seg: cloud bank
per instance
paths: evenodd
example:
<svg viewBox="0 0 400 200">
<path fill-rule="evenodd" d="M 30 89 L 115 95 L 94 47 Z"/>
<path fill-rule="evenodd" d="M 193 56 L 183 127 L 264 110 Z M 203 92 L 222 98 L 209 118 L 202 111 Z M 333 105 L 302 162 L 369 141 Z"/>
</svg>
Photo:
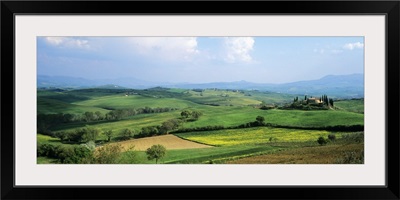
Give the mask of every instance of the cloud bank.
<svg viewBox="0 0 400 200">
<path fill-rule="evenodd" d="M 362 49 L 364 46 L 364 44 L 360 42 L 355 42 L 357 43 L 348 43 L 343 46 L 343 48 L 349 50 L 358 49 Z"/>
<path fill-rule="evenodd" d="M 136 51 L 141 54 L 155 56 L 163 58 L 167 60 L 190 60 L 195 55 L 199 53 L 199 51 L 197 48 L 197 37 L 133 37 L 129 39 L 133 45 Z"/>
<path fill-rule="evenodd" d="M 54 46 L 66 48 L 83 48 L 87 49 L 90 48 L 90 45 L 88 40 L 71 37 L 46 37 L 44 38 L 47 44 Z"/>
<path fill-rule="evenodd" d="M 250 53 L 253 49 L 254 44 L 255 42 L 253 38 L 251 37 L 229 37 L 225 38 L 224 42 L 226 49 L 226 53 L 225 60 L 230 63 L 241 62 L 251 62 L 252 60 Z"/>
</svg>

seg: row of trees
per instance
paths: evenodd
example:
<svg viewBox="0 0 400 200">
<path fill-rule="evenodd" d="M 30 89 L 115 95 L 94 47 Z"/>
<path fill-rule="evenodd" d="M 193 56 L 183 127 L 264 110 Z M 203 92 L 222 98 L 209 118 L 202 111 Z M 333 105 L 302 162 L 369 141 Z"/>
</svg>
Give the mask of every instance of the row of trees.
<svg viewBox="0 0 400 200">
<path fill-rule="evenodd" d="M 101 133 L 107 138 L 105 142 L 110 142 L 112 138 L 116 138 L 118 140 L 127 140 L 133 138 L 138 138 L 154 136 L 167 134 L 171 131 L 176 129 L 180 127 L 182 120 L 176 119 L 173 119 L 163 122 L 161 126 L 155 126 L 143 127 L 138 134 L 134 129 L 124 129 L 118 133 L 115 134 L 113 130 L 107 130 Z M 77 129 L 70 131 L 64 131 L 56 132 L 50 136 L 59 138 L 62 141 L 68 143 L 83 143 L 91 141 L 96 141 L 101 132 L 99 129 L 93 128 L 88 126 L 83 128 Z"/>
<path fill-rule="evenodd" d="M 37 156 L 40 157 L 42 156 L 50 158 L 56 159 L 58 163 L 69 164 L 132 164 L 140 162 L 137 155 L 137 151 L 134 150 L 134 147 L 129 148 L 124 153 L 122 146 L 117 144 L 100 146 L 102 147 L 96 149 L 95 144 L 91 141 L 81 145 L 56 145 L 48 143 L 39 143 L 37 147 Z M 160 144 L 152 146 L 146 150 L 147 158 L 149 160 L 155 160 L 158 164 L 158 160 L 162 158 L 166 155 L 166 148 Z"/>
<path fill-rule="evenodd" d="M 124 129 L 116 135 L 114 134 L 113 130 L 105 130 L 102 134 L 106 136 L 106 142 L 110 142 L 113 137 L 119 140 L 127 140 L 133 138 L 138 138 L 154 136 L 167 134 L 172 131 L 176 130 L 188 119 L 198 119 L 202 114 L 201 112 L 194 110 L 185 110 L 181 112 L 182 119 L 172 119 L 165 121 L 160 125 L 154 126 L 143 127 L 139 133 L 132 129 Z M 50 135 L 58 138 L 64 142 L 71 143 L 82 143 L 92 141 L 96 141 L 101 132 L 97 129 L 87 126 L 86 127 L 69 131 L 62 131 L 49 134 Z"/>
<path fill-rule="evenodd" d="M 52 136 L 59 138 L 61 141 L 69 143 L 82 143 L 86 142 L 93 141 L 95 142 L 100 133 L 100 132 L 98 129 L 89 127 L 83 127 L 85 128 L 76 129 L 72 131 L 65 131 L 55 132 Z"/>
<path fill-rule="evenodd" d="M 207 126 L 200 127 L 186 128 L 181 128 L 173 132 L 178 133 L 192 132 L 201 131 L 205 131 L 222 130 L 227 128 L 222 125 L 209 126 L 211 125 Z"/>
<path fill-rule="evenodd" d="M 266 125 L 265 120 L 266 119 L 262 116 L 257 116 L 255 121 L 242 124 L 238 126 L 225 127 L 221 125 L 209 126 L 200 127 L 186 128 L 181 128 L 175 131 L 177 133 L 191 132 L 200 131 L 210 131 L 228 129 L 249 128 L 250 127 L 264 126 Z"/>
<path fill-rule="evenodd" d="M 136 115 L 141 114 L 158 113 L 167 112 L 173 111 L 178 109 L 176 108 L 172 108 L 166 107 L 162 108 L 158 107 L 157 108 L 143 107 L 145 108 L 133 109 L 121 109 L 113 110 L 106 114 L 106 119 L 109 120 L 119 120 L 123 118 Z"/>
<path fill-rule="evenodd" d="M 62 123 L 77 122 L 81 121 L 82 122 L 88 122 L 106 120 L 119 120 L 123 118 L 140 114 L 155 113 L 159 113 L 173 111 L 178 109 L 176 108 L 171 108 L 167 107 L 163 108 L 157 108 L 143 107 L 145 108 L 131 109 L 120 109 L 109 111 L 108 113 L 104 114 L 98 111 L 94 112 L 86 112 L 82 114 L 71 114 L 67 113 L 51 114 L 39 114 L 37 117 L 37 126 L 38 132 L 42 133 L 47 134 L 51 131 L 52 127 L 56 126 Z"/>
<path fill-rule="evenodd" d="M 195 110 L 183 110 L 181 113 L 181 118 L 185 121 L 193 121 L 198 120 L 199 117 L 202 116 L 203 113 L 199 111 Z"/>
<path fill-rule="evenodd" d="M 327 95 L 323 95 L 320 97 L 320 101 L 323 101 L 324 105 L 328 106 L 333 107 L 333 103 L 334 105 L 333 100 L 334 99 L 328 98 L 328 97 Z"/>
<path fill-rule="evenodd" d="M 94 143 L 91 144 L 93 145 L 56 145 L 48 143 L 43 143 L 45 144 L 38 143 L 37 148 L 37 156 L 44 156 L 50 158 L 56 159 L 60 163 L 74 164 L 83 163 L 91 163 L 93 158 L 92 158 L 94 147 L 95 149 Z"/>
<path fill-rule="evenodd" d="M 163 135 L 167 134 L 171 131 L 175 130 L 179 128 L 183 122 L 182 120 L 178 119 L 171 119 L 162 123 L 161 126 L 155 126 L 143 127 L 140 132 L 136 135 L 135 136 L 136 138 L 151 137 L 149 136 Z"/>
<path fill-rule="evenodd" d="M 354 144 L 355 143 L 360 143 L 364 142 L 364 133 L 363 131 L 361 132 L 351 133 L 343 134 L 341 138 L 337 140 L 340 142 L 349 144 L 350 143 Z M 322 136 L 317 139 L 317 141 L 321 146 L 326 144 L 329 142 L 335 142 L 336 140 L 336 135 L 332 133 L 328 135 L 327 138 L 322 137 Z"/>
</svg>

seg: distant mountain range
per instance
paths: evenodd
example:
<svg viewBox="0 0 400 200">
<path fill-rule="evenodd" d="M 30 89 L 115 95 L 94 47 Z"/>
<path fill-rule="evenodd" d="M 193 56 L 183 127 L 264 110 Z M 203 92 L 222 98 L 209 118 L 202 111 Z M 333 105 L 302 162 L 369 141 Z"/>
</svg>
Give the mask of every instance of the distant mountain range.
<svg viewBox="0 0 400 200">
<path fill-rule="evenodd" d="M 217 82 L 196 84 L 190 83 L 157 83 L 139 80 L 134 78 L 106 79 L 94 80 L 90 80 L 82 78 L 78 78 L 61 76 L 48 76 L 38 75 L 37 80 L 37 87 L 40 88 L 46 87 L 73 88 L 111 88 L 119 89 L 124 88 L 129 88 L 142 89 L 160 86 L 161 87 L 193 89 L 203 89 L 210 88 L 229 89 L 252 90 L 268 91 L 282 93 L 305 95 L 319 95 L 326 94 L 332 97 L 360 98 L 364 97 L 364 74 L 352 74 L 350 75 L 329 75 L 317 80 L 301 81 L 281 84 L 255 83 L 245 81 L 227 82 Z"/>
<path fill-rule="evenodd" d="M 77 88 L 75 89 L 82 88 L 105 87 L 109 89 L 114 87 L 119 89 L 124 88 L 133 88 L 142 89 L 151 87 L 160 86 L 158 84 L 146 81 L 139 80 L 134 78 L 128 78 L 128 77 L 116 79 L 102 79 L 92 80 L 81 78 L 72 77 L 64 76 L 53 76 L 37 75 L 37 88 L 51 87 L 70 88 Z"/>
</svg>

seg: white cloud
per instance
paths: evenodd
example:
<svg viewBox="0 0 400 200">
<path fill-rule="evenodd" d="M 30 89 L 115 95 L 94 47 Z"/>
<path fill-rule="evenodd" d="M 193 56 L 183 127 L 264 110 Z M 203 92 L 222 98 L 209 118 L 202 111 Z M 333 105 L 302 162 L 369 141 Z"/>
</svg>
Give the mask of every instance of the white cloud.
<svg viewBox="0 0 400 200">
<path fill-rule="evenodd" d="M 199 51 L 197 48 L 197 37 L 133 37 L 129 39 L 134 46 L 137 52 L 146 55 L 157 56 L 163 58 L 167 60 L 190 60 L 195 55 L 199 53 Z"/>
<path fill-rule="evenodd" d="M 355 49 L 361 49 L 365 46 L 363 45 L 365 44 L 358 42 L 354 43 L 348 43 L 343 46 L 344 49 L 352 50 Z"/>
<path fill-rule="evenodd" d="M 90 48 L 90 45 L 88 40 L 75 38 L 73 37 L 45 37 L 45 42 L 53 46 L 63 47 L 70 48 Z"/>
<path fill-rule="evenodd" d="M 232 63 L 240 61 L 243 62 L 251 62 L 252 60 L 250 53 L 253 49 L 254 44 L 255 42 L 253 38 L 251 37 L 228 37 L 223 41 L 225 42 L 226 52 L 225 60 L 228 62 Z"/>
</svg>

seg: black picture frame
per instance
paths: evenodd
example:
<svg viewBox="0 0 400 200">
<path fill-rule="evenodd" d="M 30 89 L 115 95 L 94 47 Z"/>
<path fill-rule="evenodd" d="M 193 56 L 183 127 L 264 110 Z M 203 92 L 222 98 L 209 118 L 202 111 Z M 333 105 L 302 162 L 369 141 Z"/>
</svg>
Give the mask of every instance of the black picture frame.
<svg viewBox="0 0 400 200">
<path fill-rule="evenodd" d="M 1 199 L 8 199 L 399 199 L 399 157 L 399 133 L 399 47 L 400 1 L 255 1 L 250 2 L 240 1 L 223 2 L 209 1 L 197 2 L 193 1 L 161 2 L 148 1 L 144 2 L 131 1 L 1 1 L 1 135 Z M 363 15 L 374 14 L 386 14 L 386 134 L 387 138 L 386 149 L 386 186 L 280 186 L 166 186 L 143 186 L 137 187 L 98 186 L 39 187 L 16 187 L 14 183 L 14 167 L 15 95 L 15 73 L 14 22 L 15 16 L 24 14 L 82 14 L 87 15 L 98 14 L 102 15 L 121 14 L 143 14 L 147 15 L 168 14 L 194 14 L 205 15 L 209 14 L 254 15 L 281 14 L 279 15 L 307 14 Z M 183 194 L 192 194 L 189 197 Z"/>
</svg>

